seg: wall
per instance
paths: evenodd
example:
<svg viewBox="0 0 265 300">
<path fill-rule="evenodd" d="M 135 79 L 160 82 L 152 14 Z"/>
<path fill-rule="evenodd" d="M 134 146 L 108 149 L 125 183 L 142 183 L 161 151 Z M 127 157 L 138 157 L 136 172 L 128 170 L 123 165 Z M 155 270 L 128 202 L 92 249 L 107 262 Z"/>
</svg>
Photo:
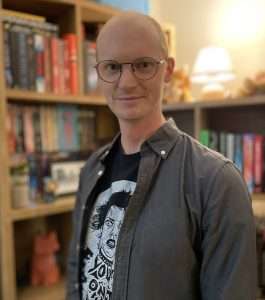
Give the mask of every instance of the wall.
<svg viewBox="0 0 265 300">
<path fill-rule="evenodd" d="M 237 77 L 233 85 L 235 87 L 239 86 L 245 76 L 253 75 L 258 70 L 265 69 L 265 0 L 174 0 L 150 0 L 151 15 L 161 22 L 170 22 L 175 24 L 176 28 L 176 49 L 177 67 L 188 63 L 191 69 L 200 48 L 213 44 L 225 47 L 229 50 Z"/>
</svg>

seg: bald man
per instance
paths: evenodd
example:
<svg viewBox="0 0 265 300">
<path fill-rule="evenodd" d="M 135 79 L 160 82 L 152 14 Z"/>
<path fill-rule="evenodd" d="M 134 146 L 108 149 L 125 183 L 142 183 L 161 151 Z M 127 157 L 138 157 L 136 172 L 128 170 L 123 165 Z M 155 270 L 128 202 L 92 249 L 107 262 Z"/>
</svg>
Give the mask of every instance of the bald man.
<svg viewBox="0 0 265 300">
<path fill-rule="evenodd" d="M 254 300 L 256 287 L 256 264 L 255 229 L 249 194 L 240 174 L 231 161 L 201 145 L 192 138 L 178 129 L 172 120 L 165 120 L 161 109 L 164 84 L 170 81 L 174 67 L 174 60 L 169 57 L 165 39 L 159 24 L 151 18 L 137 13 L 129 12 L 112 18 L 102 29 L 97 40 L 97 71 L 100 85 L 109 106 L 119 122 L 120 132 L 110 144 L 100 149 L 90 157 L 81 173 L 76 205 L 73 216 L 74 230 L 69 254 L 67 300 L 162 300 Z"/>
</svg>

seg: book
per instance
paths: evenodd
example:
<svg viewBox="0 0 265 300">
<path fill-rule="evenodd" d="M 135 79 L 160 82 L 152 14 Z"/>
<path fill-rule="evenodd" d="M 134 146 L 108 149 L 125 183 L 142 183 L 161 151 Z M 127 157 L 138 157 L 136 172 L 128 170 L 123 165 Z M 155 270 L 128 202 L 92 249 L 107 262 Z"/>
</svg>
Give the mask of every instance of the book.
<svg viewBox="0 0 265 300">
<path fill-rule="evenodd" d="M 254 136 L 254 151 L 253 149 L 254 155 L 253 168 L 255 169 L 253 170 L 254 176 L 254 192 L 258 193 L 262 192 L 263 176 L 263 171 L 264 157 L 263 148 L 264 138 L 262 135 L 258 134 L 257 134 L 255 135 Z"/>
<path fill-rule="evenodd" d="M 63 151 L 77 151 L 80 147 L 79 137 L 78 132 L 78 111 L 77 106 L 73 105 L 67 105 L 59 104 L 61 105 L 57 105 L 57 115 L 58 125 L 57 130 L 58 128 L 59 148 Z"/>
<path fill-rule="evenodd" d="M 243 172 L 243 145 L 242 134 L 235 134 L 235 143 L 234 156 L 234 160 L 235 164 L 242 174 Z"/>
<path fill-rule="evenodd" d="M 210 133 L 208 129 L 202 129 L 200 132 L 199 138 L 199 142 L 204 145 L 208 147 L 209 147 Z"/>
<path fill-rule="evenodd" d="M 254 154 L 254 135 L 252 134 L 243 134 L 243 159 L 244 165 L 243 172 L 243 176 L 247 185 L 248 189 L 250 193 L 253 193 L 254 187 L 254 176 L 253 172 L 254 168 L 254 158 L 253 160 Z"/>
<path fill-rule="evenodd" d="M 94 92 L 98 91 L 98 78 L 97 73 L 95 68 L 96 62 L 96 43 L 91 41 L 84 41 L 83 47 L 84 59 L 84 82 L 85 92 L 88 93 Z"/>
<path fill-rule="evenodd" d="M 226 136 L 226 157 L 232 161 L 234 161 L 234 147 L 235 149 L 234 145 L 235 141 L 234 140 L 234 134 L 232 133 L 227 133 Z"/>
<path fill-rule="evenodd" d="M 77 38 L 76 34 L 70 33 L 63 35 L 63 38 L 65 42 L 65 47 L 69 48 L 68 49 L 67 51 L 68 53 L 67 66 L 69 70 L 69 74 L 70 92 L 72 94 L 77 94 L 78 92 L 78 79 L 77 60 Z"/>
</svg>

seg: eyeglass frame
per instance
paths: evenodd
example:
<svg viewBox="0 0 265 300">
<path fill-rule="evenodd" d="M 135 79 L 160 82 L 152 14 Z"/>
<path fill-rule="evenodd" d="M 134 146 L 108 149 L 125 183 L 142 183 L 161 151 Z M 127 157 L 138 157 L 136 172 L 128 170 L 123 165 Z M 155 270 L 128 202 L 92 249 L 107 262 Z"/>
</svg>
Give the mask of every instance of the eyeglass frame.
<svg viewBox="0 0 265 300">
<path fill-rule="evenodd" d="M 121 63 L 115 60 L 103 60 L 97 63 L 94 67 L 96 70 L 99 78 L 105 82 L 110 83 L 118 82 L 120 80 L 123 70 L 123 65 L 130 65 L 130 70 L 133 75 L 136 79 L 145 81 L 147 80 L 151 80 L 156 75 L 158 70 L 158 66 L 166 62 L 167 60 L 166 58 L 159 60 L 154 59 L 156 58 L 148 57 L 140 57 L 131 62 L 125 62 Z M 152 59 L 157 66 L 156 70 L 153 75 L 149 78 L 145 79 L 139 78 L 135 75 L 135 71 L 133 69 L 133 65 L 136 61 L 142 59 L 146 59 L 144 58 Z M 98 70 L 99 63 L 106 62 L 108 61 L 117 63 L 120 67 L 119 69 L 119 73 L 120 73 L 118 78 L 112 81 L 108 81 L 103 78 Z"/>
</svg>

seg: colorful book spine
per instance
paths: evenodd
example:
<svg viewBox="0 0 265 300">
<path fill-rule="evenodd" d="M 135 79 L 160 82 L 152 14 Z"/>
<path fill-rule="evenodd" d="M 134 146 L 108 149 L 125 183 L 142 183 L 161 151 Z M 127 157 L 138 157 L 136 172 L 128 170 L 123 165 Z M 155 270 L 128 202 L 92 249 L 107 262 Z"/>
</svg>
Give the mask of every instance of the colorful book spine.
<svg viewBox="0 0 265 300">
<path fill-rule="evenodd" d="M 69 56 L 68 59 L 68 64 L 70 80 L 70 93 L 73 94 L 77 94 L 78 92 L 78 77 L 77 58 L 77 38 L 76 34 L 71 33 L 63 35 L 63 39 L 65 40 L 66 46 L 68 49 Z"/>
<path fill-rule="evenodd" d="M 209 131 L 208 129 L 202 129 L 200 132 L 199 139 L 200 143 L 204 145 L 205 146 L 209 147 L 210 136 Z"/>
<path fill-rule="evenodd" d="M 243 146 L 242 135 L 240 134 L 235 134 L 235 144 L 234 161 L 236 166 L 237 166 L 241 173 L 243 173 Z"/>
<path fill-rule="evenodd" d="M 254 187 L 254 176 L 253 172 L 254 168 L 254 135 L 252 134 L 244 134 L 243 137 L 243 158 L 244 164 L 243 175 L 250 193 L 253 193 Z"/>
<path fill-rule="evenodd" d="M 51 54 L 51 74 L 52 89 L 53 93 L 58 94 L 59 94 L 59 84 L 60 86 L 59 71 L 58 58 L 59 52 L 58 39 L 56 36 L 52 36 L 50 40 Z"/>
<path fill-rule="evenodd" d="M 263 149 L 264 137 L 261 135 L 258 134 L 254 136 L 254 160 L 253 164 L 254 170 L 254 192 L 258 193 L 262 192 L 263 176 L 263 172 L 264 156 Z"/>
<path fill-rule="evenodd" d="M 37 33 L 34 36 L 34 47 L 36 54 L 36 91 L 39 92 L 45 92 L 45 87 L 44 68 L 44 38 L 43 34 Z"/>
</svg>

